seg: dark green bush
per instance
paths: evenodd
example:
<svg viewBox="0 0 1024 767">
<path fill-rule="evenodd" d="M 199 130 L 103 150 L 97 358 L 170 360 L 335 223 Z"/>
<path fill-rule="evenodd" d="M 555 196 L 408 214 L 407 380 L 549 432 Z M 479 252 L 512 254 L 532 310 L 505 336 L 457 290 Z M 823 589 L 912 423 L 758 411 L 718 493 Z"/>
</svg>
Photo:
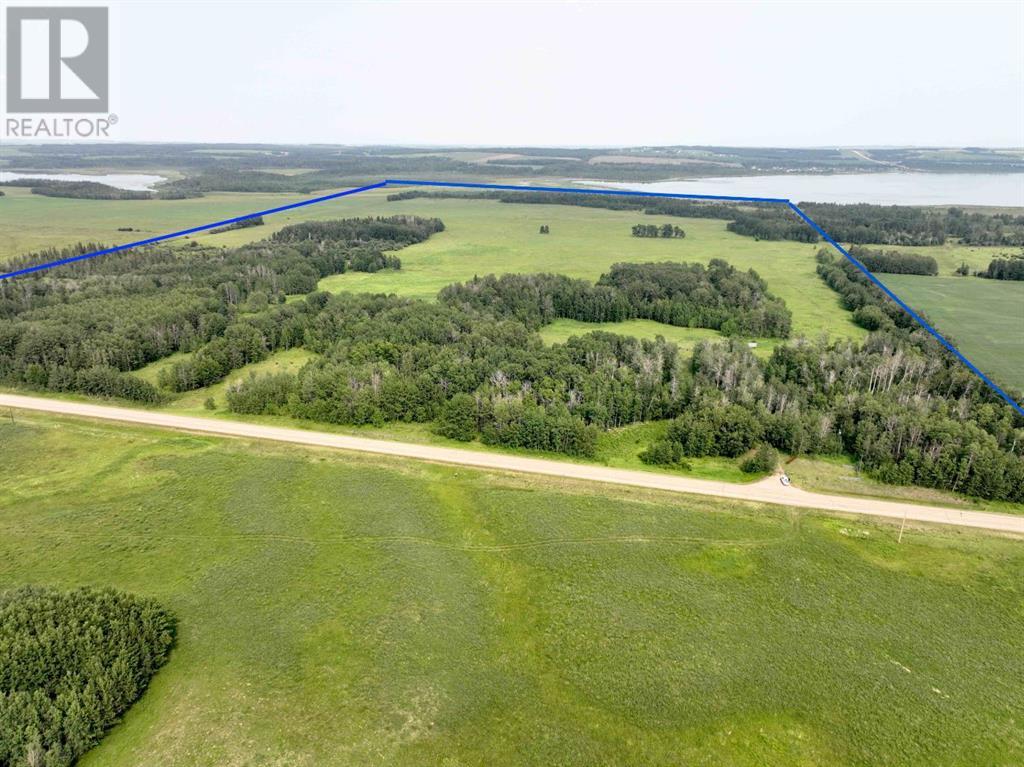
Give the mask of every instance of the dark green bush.
<svg viewBox="0 0 1024 767">
<path fill-rule="evenodd" d="M 690 464 L 683 459 L 683 452 L 680 443 L 668 440 L 660 440 L 651 444 L 643 451 L 638 456 L 643 463 L 650 465 L 675 466 L 685 468 L 690 468 Z"/>
<path fill-rule="evenodd" d="M 872 331 L 880 329 L 887 322 L 887 317 L 883 310 L 877 306 L 873 305 L 865 305 L 856 309 L 853 314 L 853 318 L 856 323 L 867 330 Z"/>
<path fill-rule="evenodd" d="M 27 587 L 0 593 L 0 765 L 43 765 L 50 767 L 70 765 L 98 742 L 106 730 L 141 696 L 156 671 L 165 663 L 175 638 L 175 619 L 156 602 L 109 589 L 84 588 L 67 592 L 47 588 Z"/>
<path fill-rule="evenodd" d="M 470 441 L 477 435 L 477 407 L 475 398 L 471 394 L 457 393 L 442 408 L 437 422 L 436 431 L 443 436 L 462 441 Z"/>
<path fill-rule="evenodd" d="M 743 459 L 740 464 L 740 469 L 745 473 L 767 473 L 773 471 L 776 467 L 778 463 L 778 454 L 776 450 L 767 445 L 761 445 L 749 456 Z"/>
</svg>

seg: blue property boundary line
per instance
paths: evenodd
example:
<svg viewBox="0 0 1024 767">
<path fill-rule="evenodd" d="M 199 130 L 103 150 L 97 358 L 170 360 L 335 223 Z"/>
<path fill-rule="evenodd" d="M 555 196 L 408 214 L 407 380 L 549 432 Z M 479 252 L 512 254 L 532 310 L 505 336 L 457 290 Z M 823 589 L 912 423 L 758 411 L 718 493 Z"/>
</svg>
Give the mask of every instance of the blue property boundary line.
<svg viewBox="0 0 1024 767">
<path fill-rule="evenodd" d="M 373 189 L 385 187 L 386 182 L 382 181 L 377 183 L 290 204 L 251 213 L 161 235 L 116 246 L 110 248 L 32 266 L 0 275 L 0 280 L 6 279 L 63 265 L 124 251 L 138 247 L 157 243 L 258 217 L 287 211 L 353 195 Z"/>
<path fill-rule="evenodd" d="M 417 186 L 490 190 L 495 191 L 525 191 L 612 196 L 683 199 L 731 202 L 748 202 L 786 205 L 836 250 L 848 260 L 992 390 L 1024 417 L 1024 408 L 969 360 L 916 312 L 855 258 L 798 206 L 787 198 L 753 197 L 675 193 L 667 193 L 562 187 L 505 185 L 497 184 L 399 179 L 386 179 L 379 182 L 290 204 L 258 211 L 93 252 L 40 264 L 1 274 L 0 281 L 23 275 L 156 243 L 259 217 L 301 208 L 389 186 Z"/>
</svg>

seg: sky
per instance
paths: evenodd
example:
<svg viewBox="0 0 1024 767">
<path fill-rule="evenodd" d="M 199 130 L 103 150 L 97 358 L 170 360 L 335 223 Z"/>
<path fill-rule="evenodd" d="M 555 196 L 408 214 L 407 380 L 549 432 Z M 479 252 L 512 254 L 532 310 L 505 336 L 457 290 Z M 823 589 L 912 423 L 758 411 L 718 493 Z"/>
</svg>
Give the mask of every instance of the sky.
<svg viewBox="0 0 1024 767">
<path fill-rule="evenodd" d="M 247 2 L 114 2 L 114 94 L 120 139 L 164 141 L 451 145 L 563 145 L 588 146 L 691 144 L 798 146 L 967 145 L 1024 147 L 1024 3 L 615 3 Z"/>
</svg>

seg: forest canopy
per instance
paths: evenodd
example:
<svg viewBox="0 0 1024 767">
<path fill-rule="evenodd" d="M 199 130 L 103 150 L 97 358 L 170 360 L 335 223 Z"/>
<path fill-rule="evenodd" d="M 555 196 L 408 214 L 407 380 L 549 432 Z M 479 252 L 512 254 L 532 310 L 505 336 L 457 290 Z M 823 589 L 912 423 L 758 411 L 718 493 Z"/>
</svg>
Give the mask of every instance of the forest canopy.
<svg viewBox="0 0 1024 767">
<path fill-rule="evenodd" d="M 450 305 L 484 308 L 497 315 L 514 317 L 535 328 L 561 318 L 587 322 L 616 322 L 637 318 L 649 319 L 675 326 L 712 328 L 729 335 L 739 334 L 768 337 L 788 337 L 791 326 L 791 314 L 782 301 L 768 292 L 766 284 L 754 270 L 742 272 L 720 259 L 713 259 L 708 266 L 674 262 L 634 264 L 626 263 L 615 264 L 595 284 L 554 274 L 489 276 L 449 286 L 441 291 L 440 300 Z"/>
<path fill-rule="evenodd" d="M 8 385 L 155 401 L 171 392 L 197 390 L 279 350 L 301 347 L 314 355 L 299 371 L 243 378 L 227 387 L 227 406 L 237 413 L 266 413 L 340 424 L 426 423 L 447 438 L 583 456 L 594 455 L 599 431 L 647 421 L 674 419 L 667 437 L 645 452 L 646 460 L 680 463 L 688 456 L 719 455 L 736 459 L 754 450 L 747 468 L 767 465 L 770 451 L 854 455 L 867 473 L 887 481 L 913 483 L 998 499 L 1019 500 L 1024 421 L 929 337 L 852 262 L 824 250 L 818 254 L 818 273 L 870 335 L 863 343 L 797 341 L 777 347 L 768 361 L 752 356 L 743 342 L 704 343 L 689 355 L 664 339 L 640 340 L 607 333 L 586 333 L 559 344 L 544 344 L 537 329 L 560 318 L 596 323 L 642 318 L 679 326 L 716 329 L 726 336 L 789 337 L 790 312 L 754 271 L 742 272 L 719 258 L 706 265 L 675 263 L 616 263 L 594 283 L 553 274 L 486 276 L 443 288 L 436 303 L 392 296 L 315 293 L 319 278 L 351 269 L 398 268 L 397 251 L 444 228 L 439 220 L 397 217 L 307 223 L 285 228 L 268 239 L 231 249 L 202 246 L 141 248 L 0 282 L 0 380 Z M 131 373 L 146 363 L 184 352 L 159 373 L 159 388 Z"/>
<path fill-rule="evenodd" d="M 236 248 L 162 246 L 138 248 L 22 276 L 17 280 L 0 282 L 0 380 L 6 384 L 127 398 L 143 402 L 157 402 L 162 395 L 154 386 L 129 372 L 177 352 L 194 352 L 212 341 L 231 350 L 216 354 L 210 350 L 175 373 L 188 389 L 199 381 L 218 380 L 236 364 L 261 358 L 273 348 L 286 348 L 301 343 L 302 315 L 307 305 L 284 305 L 285 295 L 315 291 L 319 278 L 349 270 L 366 271 L 401 267 L 393 251 L 426 238 L 443 227 L 439 220 L 401 217 L 350 219 L 335 227 L 285 227 L 272 238 Z M 94 251 L 103 246 L 91 243 L 59 251 L 51 250 L 14 260 L 13 268 Z M 248 310 L 263 310 L 262 316 L 244 317 Z"/>
<path fill-rule="evenodd" d="M 0 593 L 0 765 L 41 765 L 59 767 L 70 765 L 98 742 L 102 736 L 144 692 L 154 674 L 167 660 L 175 640 L 175 618 L 155 601 L 108 589 L 81 589 L 65 591 L 36 587 L 27 587 Z"/>
</svg>

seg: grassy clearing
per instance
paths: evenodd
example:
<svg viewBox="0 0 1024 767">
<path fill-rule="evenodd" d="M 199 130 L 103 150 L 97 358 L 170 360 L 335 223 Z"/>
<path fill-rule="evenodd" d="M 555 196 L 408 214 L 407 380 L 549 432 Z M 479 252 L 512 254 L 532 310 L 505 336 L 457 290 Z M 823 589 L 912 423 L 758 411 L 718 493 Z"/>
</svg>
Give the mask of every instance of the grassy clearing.
<svg viewBox="0 0 1024 767">
<path fill-rule="evenodd" d="M 926 277 L 911 275 L 883 275 L 883 281 L 912 307 L 925 313 L 938 329 L 971 361 L 1000 384 L 1024 391 L 1024 283 L 983 279 L 972 277 Z"/>
<path fill-rule="evenodd" d="M 395 293 L 430 299 L 445 285 L 478 275 L 548 271 L 594 280 L 616 262 L 681 261 L 708 263 L 712 258 L 722 258 L 740 269 L 753 268 L 765 279 L 771 291 L 785 300 L 794 315 L 794 333 L 816 338 L 821 333 L 860 338 L 864 334 L 840 307 L 837 296 L 815 275 L 814 245 L 786 242 L 760 242 L 727 232 L 724 220 L 684 219 L 567 206 L 517 205 L 485 201 L 415 199 L 388 204 L 384 211 L 441 217 L 447 231 L 401 251 L 403 267 L 400 272 L 348 273 L 322 279 L 322 289 Z M 684 227 L 686 240 L 637 239 L 631 236 L 631 226 L 639 221 L 656 224 L 671 223 Z M 551 235 L 538 235 L 542 223 L 551 226 Z"/>
<path fill-rule="evenodd" d="M 1021 248 L 1016 248 L 1004 246 L 973 246 L 961 244 L 957 242 L 949 242 L 940 246 L 900 246 L 892 249 L 902 252 L 929 255 L 935 258 L 938 264 L 940 276 L 952 276 L 956 268 L 966 262 L 972 271 L 986 269 L 993 258 L 1019 254 Z M 1021 210 L 1017 209 L 1013 212 L 1019 216 Z M 879 246 L 865 246 L 870 248 Z"/>
<path fill-rule="evenodd" d="M 1024 689 L 1017 681 L 1024 656 L 1024 550 L 1017 541 L 958 531 L 910 530 L 897 547 L 894 527 L 820 517 L 814 514 L 700 500 L 447 468 L 33 416 L 0 428 L 0 588 L 22 584 L 113 586 L 158 599 L 179 616 L 179 645 L 147 693 L 82 765 L 579 764 L 1015 764 L 1024 760 Z"/>
<path fill-rule="evenodd" d="M 794 315 L 794 333 L 814 337 L 824 333 L 859 338 L 864 334 L 839 306 L 837 297 L 815 276 L 814 245 L 785 242 L 760 242 L 726 232 L 724 221 L 645 216 L 636 213 L 560 206 L 512 205 L 492 201 L 420 199 L 389 203 L 384 199 L 389 190 L 374 191 L 268 217 L 265 225 L 222 233 L 192 235 L 201 242 L 231 247 L 268 236 L 284 226 L 306 220 L 402 213 L 441 217 L 448 231 L 402 251 L 403 268 L 400 272 L 352 273 L 325 278 L 322 289 L 396 293 L 430 299 L 445 285 L 487 273 L 553 271 L 594 280 L 616 261 L 675 260 L 705 262 L 720 256 L 740 269 L 754 268 L 765 278 L 771 290 L 784 299 Z M 0 202 L 6 215 L 0 238 L 0 259 L 49 246 L 59 247 L 83 241 L 117 244 L 309 198 L 283 194 L 213 194 L 193 200 L 101 201 L 52 198 L 30 195 L 27 189 L 13 188 Z M 676 223 L 688 231 L 685 241 L 632 238 L 630 229 L 639 219 L 646 223 Z M 552 233 L 544 237 L 537 233 L 541 224 L 551 225 Z M 118 227 L 133 227 L 134 232 L 117 232 Z"/>
<path fill-rule="evenodd" d="M 130 242 L 304 199 L 296 195 L 254 194 L 212 194 L 202 198 L 182 200 L 151 200 L 121 201 L 56 198 L 31 195 L 28 188 L 8 187 L 0 201 L 0 214 L 4 222 L 0 232 L 0 263 L 14 256 L 48 247 L 64 247 L 80 242 L 94 242 L 111 245 Z M 226 244 L 228 235 L 205 235 L 212 243 L 217 236 Z M 136 232 L 117 232 L 120 227 L 132 227 Z"/>
<path fill-rule="evenodd" d="M 722 340 L 726 337 L 714 330 L 703 328 L 691 328 L 677 327 L 649 320 L 639 319 L 620 322 L 590 323 L 567 319 L 560 319 L 540 329 L 541 336 L 546 344 L 563 343 L 572 337 L 599 331 L 652 340 L 659 336 L 677 344 L 688 355 L 701 340 Z M 778 339 L 768 339 L 760 338 L 755 340 L 757 346 L 753 351 L 757 356 L 768 357 L 776 346 L 785 341 Z"/>
<path fill-rule="evenodd" d="M 168 410 L 200 412 L 205 410 L 204 404 L 207 398 L 213 398 L 217 407 L 226 408 L 225 392 L 231 383 L 252 375 L 260 375 L 284 372 L 295 372 L 318 355 L 301 348 L 296 348 L 275 353 L 262 361 L 248 365 L 231 373 L 222 381 L 213 385 L 174 396 L 164 408 Z M 154 362 L 135 373 L 145 380 L 156 385 L 161 370 L 172 366 L 189 355 L 180 353 Z"/>
</svg>

